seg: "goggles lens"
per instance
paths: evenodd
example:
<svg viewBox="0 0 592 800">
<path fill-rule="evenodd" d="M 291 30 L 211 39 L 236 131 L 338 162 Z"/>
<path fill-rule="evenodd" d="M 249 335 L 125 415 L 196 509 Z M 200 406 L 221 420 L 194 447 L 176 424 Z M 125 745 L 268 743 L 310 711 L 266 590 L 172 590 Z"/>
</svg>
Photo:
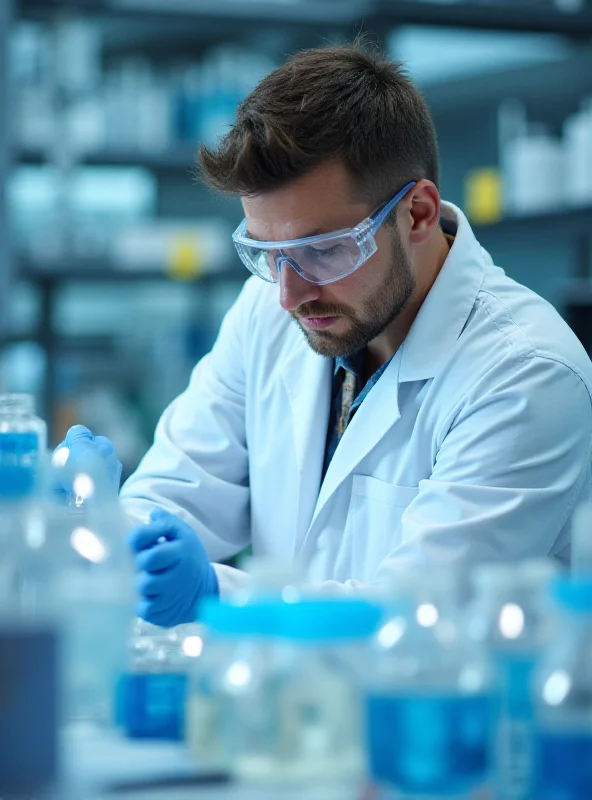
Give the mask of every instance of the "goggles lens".
<svg viewBox="0 0 592 800">
<path fill-rule="evenodd" d="M 352 236 L 346 235 L 306 245 L 285 247 L 281 249 L 271 249 L 235 242 L 237 250 L 243 262 L 250 271 L 269 282 L 277 282 L 279 278 L 279 271 L 288 264 L 307 280 L 317 284 L 328 283 L 339 279 L 351 273 L 365 260 L 363 252 Z"/>
<path fill-rule="evenodd" d="M 232 236 L 240 258 L 249 270 L 268 282 L 278 282 L 281 270 L 287 265 L 308 281 L 320 285 L 330 283 L 346 277 L 365 263 L 378 250 L 374 236 L 390 212 L 417 182 L 411 180 L 394 197 L 354 228 L 285 242 L 258 242 L 247 235 L 245 219 Z"/>
</svg>

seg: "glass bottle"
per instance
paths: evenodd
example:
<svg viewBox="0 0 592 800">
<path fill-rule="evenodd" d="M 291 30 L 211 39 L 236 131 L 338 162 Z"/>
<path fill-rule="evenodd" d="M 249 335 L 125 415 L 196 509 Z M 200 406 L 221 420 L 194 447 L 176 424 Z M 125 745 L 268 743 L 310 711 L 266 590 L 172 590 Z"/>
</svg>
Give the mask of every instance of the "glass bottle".
<svg viewBox="0 0 592 800">
<path fill-rule="evenodd" d="M 453 572 L 402 573 L 392 587 L 388 618 L 372 641 L 365 664 L 367 746 L 372 780 L 387 795 L 429 798 L 465 797 L 487 785 L 490 779 L 490 739 L 495 710 L 492 682 L 485 653 L 464 634 L 456 591 L 458 582 Z"/>
<path fill-rule="evenodd" d="M 559 616 L 555 634 L 545 649 L 534 682 L 536 745 L 538 760 L 538 773 L 535 794 L 536 800 L 583 800 L 592 796 L 592 581 L 589 577 L 559 578 L 553 586 L 553 597 Z"/>
<path fill-rule="evenodd" d="M 531 691 L 532 676 L 543 647 L 549 640 L 553 631 L 551 610 L 548 598 L 549 585 L 558 570 L 550 559 L 507 564 L 486 564 L 476 569 L 473 578 L 476 593 L 467 619 L 467 629 L 470 637 L 487 648 L 491 658 L 495 676 L 499 703 L 499 717 L 493 748 L 495 797 L 499 800 L 535 800 L 535 765 L 533 715 Z"/>
<path fill-rule="evenodd" d="M 138 618 L 134 625 L 130 639 L 130 650 L 128 667 L 119 686 L 118 709 L 119 722 L 127 737 L 137 739 L 156 739 L 178 741 L 185 739 L 185 707 L 187 691 L 187 675 L 196 643 L 199 651 L 200 641 L 197 631 L 191 632 L 189 626 L 167 629 L 154 626 Z"/>
</svg>

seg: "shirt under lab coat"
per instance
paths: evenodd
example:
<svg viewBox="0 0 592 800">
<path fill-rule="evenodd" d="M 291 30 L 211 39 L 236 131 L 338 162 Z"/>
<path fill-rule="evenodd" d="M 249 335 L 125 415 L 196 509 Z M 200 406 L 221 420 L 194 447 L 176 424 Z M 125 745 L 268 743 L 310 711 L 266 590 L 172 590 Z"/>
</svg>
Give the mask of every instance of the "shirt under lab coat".
<svg viewBox="0 0 592 800">
<path fill-rule="evenodd" d="M 225 318 L 213 350 L 196 366 L 187 389 L 166 409 L 157 427 L 154 444 L 121 491 L 125 511 L 140 522 L 158 505 L 182 517 L 195 529 L 213 563 L 227 559 L 251 543 L 254 554 L 280 562 L 297 561 L 306 581 L 323 589 L 349 592 L 381 585 L 409 566 L 457 564 L 462 570 L 479 561 L 551 556 L 567 562 L 570 552 L 569 524 L 575 505 L 590 492 L 592 429 L 592 365 L 582 345 L 550 304 L 506 276 L 479 244 L 461 210 L 444 203 L 443 212 L 459 224 L 455 242 L 405 341 L 351 421 L 321 482 L 330 403 L 333 360 L 313 353 L 291 316 L 280 307 L 277 286 L 252 277 Z M 216 563 L 221 593 L 236 590 L 249 579 L 244 572 Z"/>
</svg>

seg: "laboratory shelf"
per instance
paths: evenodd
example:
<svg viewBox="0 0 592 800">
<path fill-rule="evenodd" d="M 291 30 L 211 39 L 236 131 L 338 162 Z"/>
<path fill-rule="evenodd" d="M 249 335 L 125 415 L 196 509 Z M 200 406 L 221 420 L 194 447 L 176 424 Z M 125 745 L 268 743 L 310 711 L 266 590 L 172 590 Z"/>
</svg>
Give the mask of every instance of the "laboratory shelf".
<svg viewBox="0 0 592 800">
<path fill-rule="evenodd" d="M 589 206 L 559 209 L 525 215 L 508 216 L 490 225 L 474 225 L 473 227 L 477 235 L 492 233 L 502 235 L 506 235 L 518 233 L 533 234 L 538 234 L 542 231 L 558 233 L 592 235 L 592 205 Z"/>
<path fill-rule="evenodd" d="M 583 279 L 573 279 L 565 283 L 561 294 L 563 302 L 566 306 L 579 307 L 577 306 L 588 307 L 592 307 L 592 279 L 581 278 Z M 590 321 L 592 325 L 592 311 Z"/>
<path fill-rule="evenodd" d="M 592 33 L 592 9 L 586 7 L 579 11 L 569 13 L 549 8 L 538 8 L 516 2 L 498 6 L 463 2 L 448 4 L 410 0 L 308 0 L 296 3 L 230 0 L 101 0 L 21 0 L 20 12 L 48 17 L 60 8 L 104 16 L 150 16 L 156 19 L 172 20 L 176 17 L 187 21 L 218 22 L 228 34 L 231 25 L 238 31 L 261 25 L 288 24 L 294 28 L 335 27 L 362 22 L 365 30 L 376 31 L 380 28 L 405 24 L 456 27 L 490 30 L 554 33 L 578 39 L 588 38 Z"/>
<path fill-rule="evenodd" d="M 115 149 L 86 154 L 80 158 L 76 158 L 76 165 L 97 166 L 128 166 L 143 167 L 157 172 L 176 171 L 184 171 L 191 173 L 195 166 L 197 148 L 189 145 L 185 146 L 180 145 L 169 150 L 158 152 L 145 152 L 137 150 Z M 50 153 L 37 150 L 22 150 L 17 153 L 16 161 L 22 164 L 33 165 L 39 165 L 52 162 L 52 157 Z"/>
<path fill-rule="evenodd" d="M 372 11 L 369 18 L 376 25 L 386 25 L 405 24 L 453 27 L 488 30 L 551 33 L 561 34 L 579 39 L 589 37 L 592 32 L 592 9 L 588 7 L 576 12 L 569 13 L 550 8 L 537 8 L 517 0 L 510 0 L 507 4 L 487 5 L 480 3 L 461 2 L 449 4 L 411 0 L 376 0 L 372 5 Z"/>
<path fill-rule="evenodd" d="M 34 265 L 29 262 L 22 262 L 18 271 L 19 277 L 24 280 L 44 285 L 57 285 L 65 283 L 128 283 L 151 282 L 178 284 L 182 283 L 205 287 L 231 281 L 245 281 L 249 275 L 248 271 L 239 264 L 205 272 L 188 278 L 176 277 L 164 271 L 150 270 L 117 269 L 104 263 L 71 260 L 66 268 L 47 268 Z"/>
</svg>

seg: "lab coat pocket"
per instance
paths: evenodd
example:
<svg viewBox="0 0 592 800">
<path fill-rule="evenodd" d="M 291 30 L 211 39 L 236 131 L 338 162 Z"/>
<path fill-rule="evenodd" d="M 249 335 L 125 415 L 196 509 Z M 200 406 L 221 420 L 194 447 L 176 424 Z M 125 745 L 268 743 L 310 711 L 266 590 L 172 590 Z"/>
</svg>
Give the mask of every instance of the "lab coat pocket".
<svg viewBox="0 0 592 800">
<path fill-rule="evenodd" d="M 352 541 L 352 571 L 358 580 L 369 581 L 374 578 L 381 562 L 391 551 L 401 543 L 401 519 L 404 511 L 418 493 L 418 487 L 397 486 L 380 480 L 371 476 L 354 474 L 347 527 Z"/>
</svg>

